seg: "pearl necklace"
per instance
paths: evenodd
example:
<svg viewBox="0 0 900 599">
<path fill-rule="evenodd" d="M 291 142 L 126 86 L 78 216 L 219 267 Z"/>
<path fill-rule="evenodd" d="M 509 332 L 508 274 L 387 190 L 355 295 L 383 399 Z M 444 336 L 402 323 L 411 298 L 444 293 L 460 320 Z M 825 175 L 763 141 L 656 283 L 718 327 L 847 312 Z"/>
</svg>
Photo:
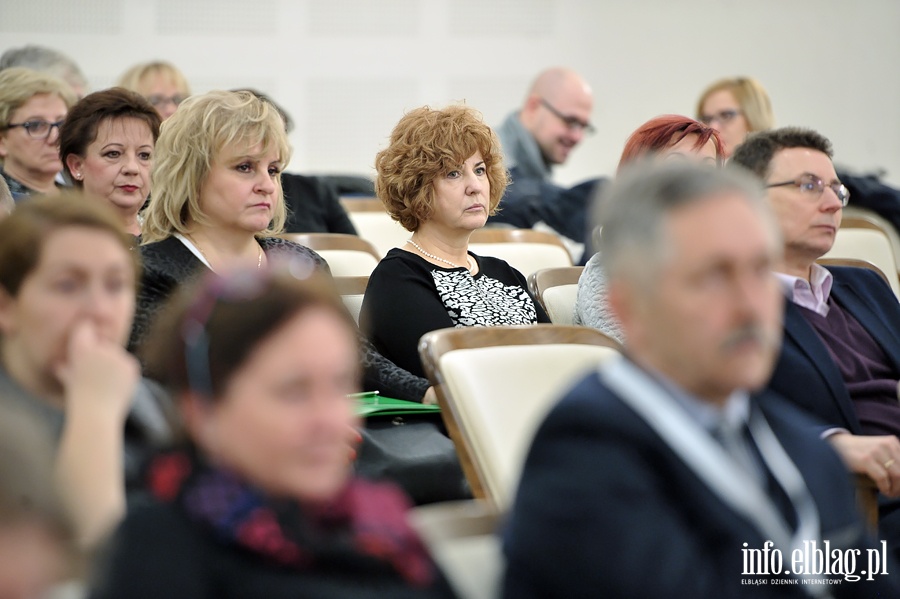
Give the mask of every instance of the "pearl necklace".
<svg viewBox="0 0 900 599">
<path fill-rule="evenodd" d="M 442 262 L 456 268 L 465 268 L 471 272 L 474 268 L 472 256 L 467 254 L 467 266 L 459 265 L 430 253 L 424 250 L 423 248 L 410 238 L 406 241 L 414 246 L 421 254 L 436 261 Z"/>
<path fill-rule="evenodd" d="M 207 255 L 191 236 L 186 234 L 184 235 L 200 253 L 203 256 L 212 271 L 212 264 Z M 261 246 L 258 245 L 258 256 L 257 271 L 261 270 L 262 259 L 263 257 L 263 252 Z"/>
</svg>

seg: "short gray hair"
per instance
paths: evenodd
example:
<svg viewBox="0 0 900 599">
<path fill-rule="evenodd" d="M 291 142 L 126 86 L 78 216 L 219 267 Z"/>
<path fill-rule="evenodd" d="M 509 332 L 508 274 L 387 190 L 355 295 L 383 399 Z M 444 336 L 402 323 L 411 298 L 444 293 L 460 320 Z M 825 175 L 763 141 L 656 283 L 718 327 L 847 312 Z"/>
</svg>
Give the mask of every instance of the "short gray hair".
<svg viewBox="0 0 900 599">
<path fill-rule="evenodd" d="M 13 67 L 23 67 L 53 75 L 67 82 L 73 87 L 80 87 L 86 92 L 88 85 L 87 80 L 80 68 L 73 60 L 64 54 L 51 48 L 33 45 L 27 45 L 20 48 L 9 49 L 0 56 L 0 70 Z"/>
<path fill-rule="evenodd" d="M 728 193 L 736 193 L 746 198 L 748 203 L 759 210 L 774 238 L 777 239 L 777 231 L 764 199 L 766 194 L 760 183 L 747 173 L 687 163 L 655 163 L 643 162 L 628 170 L 602 191 L 594 206 L 594 224 L 603 227 L 599 239 L 600 260 L 609 279 L 626 278 L 641 284 L 648 284 L 657 276 L 665 258 L 667 241 L 664 227 L 668 217 L 677 210 Z"/>
</svg>

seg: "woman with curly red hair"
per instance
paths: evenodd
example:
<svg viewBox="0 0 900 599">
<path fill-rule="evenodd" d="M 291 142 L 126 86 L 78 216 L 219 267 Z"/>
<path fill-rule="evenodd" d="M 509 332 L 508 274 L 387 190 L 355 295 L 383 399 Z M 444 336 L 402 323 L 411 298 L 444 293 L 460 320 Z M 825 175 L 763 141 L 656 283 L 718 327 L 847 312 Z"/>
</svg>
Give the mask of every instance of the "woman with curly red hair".
<svg viewBox="0 0 900 599">
<path fill-rule="evenodd" d="M 524 276 L 503 260 L 475 255 L 467 250 L 471 232 L 484 226 L 489 215 L 494 214 L 508 182 L 497 137 L 475 110 L 462 106 L 453 106 L 438 111 L 424 106 L 407 113 L 395 127 L 388 147 L 376 156 L 376 192 L 391 216 L 413 234 L 403 247 L 391 250 L 371 275 L 362 305 L 361 324 L 378 350 L 401 367 L 424 376 L 417 349 L 418 340 L 425 332 L 448 327 L 510 325 L 550 321 L 528 293 Z"/>
</svg>

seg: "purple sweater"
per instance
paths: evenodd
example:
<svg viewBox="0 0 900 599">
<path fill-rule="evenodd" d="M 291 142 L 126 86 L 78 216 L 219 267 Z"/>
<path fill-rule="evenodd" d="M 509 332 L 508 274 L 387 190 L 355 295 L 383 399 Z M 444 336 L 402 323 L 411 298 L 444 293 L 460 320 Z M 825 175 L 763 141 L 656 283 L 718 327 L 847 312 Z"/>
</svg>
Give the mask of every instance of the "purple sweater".
<svg viewBox="0 0 900 599">
<path fill-rule="evenodd" d="M 865 435 L 900 435 L 900 402 L 898 398 L 898 381 L 900 374 L 890 365 L 890 361 L 884 351 L 858 321 L 831 297 L 828 316 L 824 317 L 809 309 L 799 306 L 801 313 L 818 334 L 838 368 L 846 385 Z"/>
</svg>

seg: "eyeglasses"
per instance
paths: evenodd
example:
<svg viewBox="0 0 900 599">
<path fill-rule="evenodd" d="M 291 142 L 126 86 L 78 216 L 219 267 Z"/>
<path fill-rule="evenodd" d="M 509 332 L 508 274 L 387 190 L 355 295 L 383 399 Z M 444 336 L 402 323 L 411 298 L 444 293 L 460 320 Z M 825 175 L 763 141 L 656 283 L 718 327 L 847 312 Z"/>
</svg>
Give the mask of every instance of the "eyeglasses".
<svg viewBox="0 0 900 599">
<path fill-rule="evenodd" d="M 43 120 L 35 120 L 21 123 L 11 123 L 4 127 L 5 130 L 20 127 L 24 128 L 30 138 L 34 139 L 43 140 L 48 138 L 53 128 L 59 128 L 65 121 L 50 122 Z"/>
<path fill-rule="evenodd" d="M 706 125 L 710 125 L 713 121 L 717 121 L 724 125 L 743 113 L 739 110 L 733 109 L 726 109 L 710 115 L 701 115 L 699 120 Z"/>
<path fill-rule="evenodd" d="M 588 122 L 585 122 L 574 116 L 564 114 L 559 111 L 543 98 L 539 99 L 543 106 L 548 109 L 551 113 L 562 121 L 566 125 L 568 129 L 575 131 L 582 130 L 586 134 L 593 134 L 595 131 L 595 127 Z"/>
<path fill-rule="evenodd" d="M 233 303 L 248 302 L 262 297 L 270 288 L 274 279 L 285 274 L 299 280 L 308 279 L 316 270 L 318 265 L 312 260 L 305 260 L 294 256 L 286 261 L 273 261 L 266 269 L 241 269 L 224 276 L 211 272 L 204 278 L 195 291 L 196 295 L 186 311 L 180 334 L 184 345 L 186 371 L 190 389 L 208 397 L 214 397 L 214 389 L 209 361 L 210 343 L 207 326 L 217 306 L 222 302 Z"/>
<path fill-rule="evenodd" d="M 176 95 L 169 97 L 158 95 L 151 95 L 146 98 L 149 103 L 155 108 L 171 103 L 177 107 L 181 103 L 187 98 L 181 95 Z"/>
<path fill-rule="evenodd" d="M 766 184 L 767 188 L 786 186 L 794 186 L 799 188 L 800 192 L 807 194 L 816 198 L 820 197 L 826 187 L 830 188 L 841 202 L 842 207 L 847 206 L 850 197 L 850 193 L 846 186 L 839 182 L 834 182 L 826 185 L 822 180 L 814 175 L 806 174 L 794 180 L 778 183 Z"/>
</svg>

